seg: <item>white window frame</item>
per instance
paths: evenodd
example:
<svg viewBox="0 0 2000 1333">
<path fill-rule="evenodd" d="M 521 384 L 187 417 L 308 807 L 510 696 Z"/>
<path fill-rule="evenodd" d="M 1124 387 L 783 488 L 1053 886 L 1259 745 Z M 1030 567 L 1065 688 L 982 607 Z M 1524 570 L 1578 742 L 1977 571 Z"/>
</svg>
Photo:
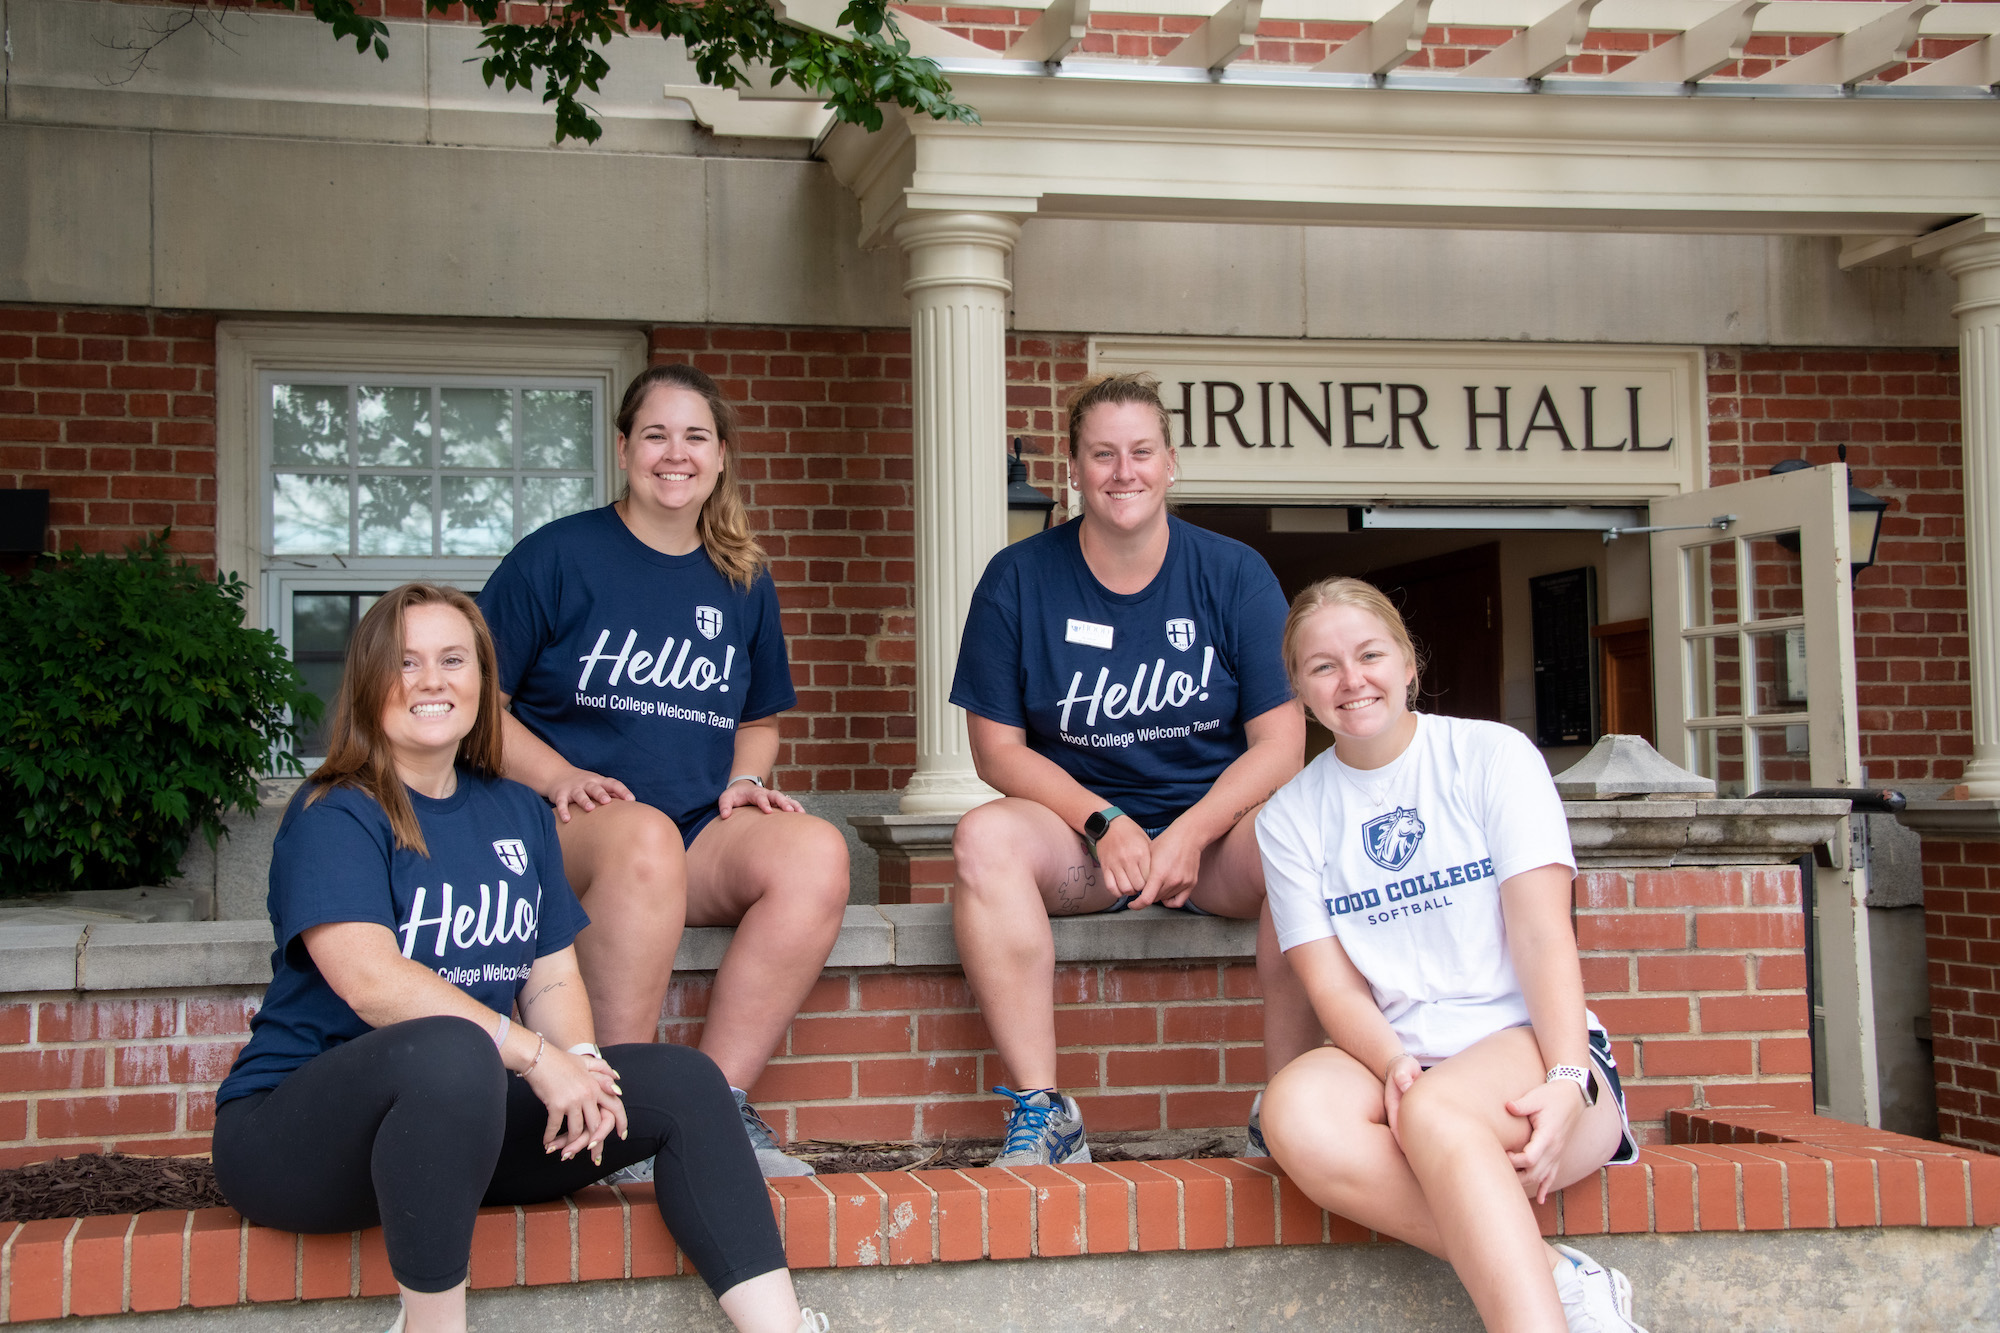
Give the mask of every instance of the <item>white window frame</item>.
<svg viewBox="0 0 2000 1333">
<path fill-rule="evenodd" d="M 270 377 L 381 375 L 459 380 L 468 378 L 588 380 L 597 391 L 605 424 L 596 493 L 600 499 L 611 490 L 616 469 L 613 417 L 624 386 L 647 365 L 647 333 L 631 326 L 551 326 L 246 320 L 222 322 L 217 331 L 216 554 L 219 568 L 240 574 L 250 586 L 245 609 L 247 623 L 288 634 L 282 599 L 294 592 L 427 577 L 477 588 L 497 565 L 499 557 L 407 557 L 275 558 L 269 547 L 270 467 L 262 392 Z"/>
</svg>

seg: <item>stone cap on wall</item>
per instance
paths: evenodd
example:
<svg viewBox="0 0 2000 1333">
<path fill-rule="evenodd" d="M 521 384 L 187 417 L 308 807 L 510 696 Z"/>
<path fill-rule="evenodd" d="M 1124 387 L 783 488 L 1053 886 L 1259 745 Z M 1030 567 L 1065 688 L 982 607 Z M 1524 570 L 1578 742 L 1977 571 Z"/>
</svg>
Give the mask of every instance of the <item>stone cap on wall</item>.
<svg viewBox="0 0 2000 1333">
<path fill-rule="evenodd" d="M 1962 800 L 1912 800 L 1895 817 L 1902 825 L 1926 836 L 1959 837 L 1984 840 L 2000 840 L 2000 800 L 1983 798 Z"/>
<path fill-rule="evenodd" d="M 1836 837 L 1839 821 L 1850 813 L 1845 800 L 1766 800 L 1681 796 L 1650 796 L 1641 798 L 1565 800 L 1564 807 L 1580 869 L 1653 868 L 1678 865 L 1773 864 L 1789 862 Z M 930 815 L 867 815 L 849 817 L 861 839 L 879 852 L 909 856 L 948 856 L 957 817 Z"/>
<path fill-rule="evenodd" d="M 145 990 L 269 984 L 273 941 L 268 921 L 240 920 L 161 924 L 81 924 L 0 926 L 0 992 Z M 1235 958 L 1254 957 L 1256 923 L 1159 910 L 1058 919 L 1053 922 L 1058 962 Z M 958 965 L 948 904 L 848 906 L 829 967 Z M 733 938 L 733 928 L 685 929 L 675 963 L 676 972 L 715 971 Z"/>
</svg>

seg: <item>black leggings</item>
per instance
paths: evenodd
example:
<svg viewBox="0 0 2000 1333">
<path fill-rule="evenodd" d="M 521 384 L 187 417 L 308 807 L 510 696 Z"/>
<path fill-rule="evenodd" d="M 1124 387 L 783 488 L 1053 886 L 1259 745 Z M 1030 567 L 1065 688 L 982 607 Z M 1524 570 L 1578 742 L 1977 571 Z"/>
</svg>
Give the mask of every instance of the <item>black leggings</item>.
<svg viewBox="0 0 2000 1333">
<path fill-rule="evenodd" d="M 582 1152 L 565 1163 L 541 1147 L 549 1113 L 524 1080 L 506 1074 L 490 1036 L 470 1021 L 440 1015 L 383 1027 L 321 1054 L 271 1088 L 228 1101 L 217 1110 L 212 1152 L 219 1185 L 233 1207 L 259 1225 L 305 1233 L 344 1232 L 381 1224 L 390 1265 L 398 1282 L 417 1292 L 444 1292 L 466 1279 L 477 1207 L 547 1201 L 575 1191 L 615 1169 L 654 1157 L 657 1206 L 673 1237 L 717 1295 L 745 1280 L 785 1267 L 785 1257 L 764 1183 L 726 1081 L 709 1058 L 687 1047 L 645 1044 L 613 1046 L 603 1054 L 619 1073 L 631 1135 L 607 1139 L 601 1167 Z"/>
</svg>

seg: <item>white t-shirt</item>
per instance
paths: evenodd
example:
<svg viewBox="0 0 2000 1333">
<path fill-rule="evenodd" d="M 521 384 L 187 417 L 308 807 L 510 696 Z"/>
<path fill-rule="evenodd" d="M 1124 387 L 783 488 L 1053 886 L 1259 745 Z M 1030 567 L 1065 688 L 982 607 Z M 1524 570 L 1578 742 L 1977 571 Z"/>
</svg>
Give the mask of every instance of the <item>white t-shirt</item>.
<svg viewBox="0 0 2000 1333">
<path fill-rule="evenodd" d="M 1450 1057 L 1494 1032 L 1531 1021 L 1506 941 L 1498 887 L 1514 875 L 1556 863 L 1575 869 L 1566 818 L 1545 763 L 1523 733 L 1500 723 L 1420 714 L 1413 742 L 1394 763 L 1372 771 L 1348 768 L 1328 749 L 1276 794 L 1257 818 L 1256 827 L 1279 944 L 1285 950 L 1318 938 L 1337 937 L 1406 1051 L 1427 1064 Z"/>
</svg>

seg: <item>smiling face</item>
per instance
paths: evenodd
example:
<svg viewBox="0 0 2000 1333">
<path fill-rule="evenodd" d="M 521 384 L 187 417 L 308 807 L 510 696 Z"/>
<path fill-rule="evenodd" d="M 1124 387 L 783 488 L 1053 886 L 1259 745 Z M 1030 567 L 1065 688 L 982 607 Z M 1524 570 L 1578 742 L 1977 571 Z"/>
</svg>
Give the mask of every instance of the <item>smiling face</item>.
<svg viewBox="0 0 2000 1333">
<path fill-rule="evenodd" d="M 1315 611 L 1300 626 L 1294 660 L 1296 678 L 1303 701 L 1315 717 L 1335 735 L 1337 750 L 1345 743 L 1366 743 L 1396 734 L 1400 724 L 1411 716 L 1407 701 L 1417 667 L 1388 628 L 1374 612 L 1355 605 L 1332 604 Z"/>
<path fill-rule="evenodd" d="M 715 489 L 727 457 L 714 416 L 705 398 L 694 390 L 663 384 L 649 391 L 633 416 L 630 432 L 617 438 L 618 464 L 627 474 L 629 502 L 637 509 L 664 515 L 696 515 Z"/>
<path fill-rule="evenodd" d="M 1072 482 L 1079 490 L 1086 519 L 1125 531 L 1135 531 L 1163 519 L 1168 489 L 1174 479 L 1176 463 L 1163 435 L 1158 410 L 1147 403 L 1102 403 L 1089 409 L 1079 425 L 1071 472 Z"/>
<path fill-rule="evenodd" d="M 408 607 L 403 620 L 404 648 L 400 676 L 391 689 L 382 714 L 382 730 L 399 764 L 456 754 L 461 741 L 470 733 L 477 719 L 481 692 L 475 632 L 465 614 L 446 604 L 425 604 Z"/>
</svg>

